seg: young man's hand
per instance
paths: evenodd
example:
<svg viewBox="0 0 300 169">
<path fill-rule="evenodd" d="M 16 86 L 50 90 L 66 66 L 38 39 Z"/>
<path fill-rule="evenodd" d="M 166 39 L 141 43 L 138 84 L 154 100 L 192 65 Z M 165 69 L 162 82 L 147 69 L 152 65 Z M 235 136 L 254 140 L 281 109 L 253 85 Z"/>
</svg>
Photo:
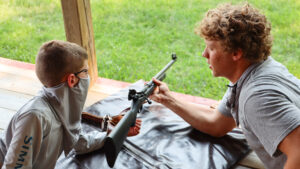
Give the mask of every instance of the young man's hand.
<svg viewBox="0 0 300 169">
<path fill-rule="evenodd" d="M 157 86 L 153 92 L 150 96 L 149 98 L 155 101 L 163 104 L 169 100 L 170 96 L 171 96 L 170 91 L 166 83 L 163 82 L 153 78 L 152 80 Z"/>
</svg>

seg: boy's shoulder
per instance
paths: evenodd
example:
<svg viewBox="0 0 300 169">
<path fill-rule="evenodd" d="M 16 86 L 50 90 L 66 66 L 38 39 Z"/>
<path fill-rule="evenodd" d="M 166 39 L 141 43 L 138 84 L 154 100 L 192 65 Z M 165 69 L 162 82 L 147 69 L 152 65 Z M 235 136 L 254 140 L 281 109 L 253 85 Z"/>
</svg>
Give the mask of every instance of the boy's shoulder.
<svg viewBox="0 0 300 169">
<path fill-rule="evenodd" d="M 47 99 L 46 101 L 43 97 L 37 96 L 35 96 L 35 97 L 31 99 L 24 105 L 20 108 L 16 114 L 16 116 L 20 117 L 22 116 L 31 115 L 41 117 L 45 119 L 54 119 L 56 118 L 51 109 L 49 103 L 47 103 Z"/>
</svg>

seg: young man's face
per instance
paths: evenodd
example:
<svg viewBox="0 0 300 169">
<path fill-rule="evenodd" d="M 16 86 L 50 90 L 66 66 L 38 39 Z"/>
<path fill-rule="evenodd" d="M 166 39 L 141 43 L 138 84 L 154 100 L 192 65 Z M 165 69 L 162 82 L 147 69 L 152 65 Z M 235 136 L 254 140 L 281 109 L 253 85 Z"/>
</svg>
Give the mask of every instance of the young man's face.
<svg viewBox="0 0 300 169">
<path fill-rule="evenodd" d="M 206 47 L 201 55 L 207 59 L 207 63 L 209 64 L 209 67 L 212 71 L 213 76 L 217 77 L 220 76 L 224 77 L 229 79 L 229 78 L 232 73 L 234 64 L 233 59 L 233 53 L 227 52 L 225 51 L 225 47 L 223 46 L 222 45 L 221 41 L 213 40 L 205 40 Z"/>
</svg>

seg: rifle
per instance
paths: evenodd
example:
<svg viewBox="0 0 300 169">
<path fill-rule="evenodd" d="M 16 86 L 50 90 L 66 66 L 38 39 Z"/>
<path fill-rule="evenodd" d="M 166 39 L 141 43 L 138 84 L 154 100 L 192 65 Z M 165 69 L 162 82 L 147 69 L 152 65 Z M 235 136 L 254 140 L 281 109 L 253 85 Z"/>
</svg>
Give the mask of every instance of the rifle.
<svg viewBox="0 0 300 169">
<path fill-rule="evenodd" d="M 137 113 L 141 111 L 143 103 L 146 101 L 150 104 L 152 103 L 151 102 L 148 98 L 152 93 L 156 86 L 156 85 L 152 80 L 146 84 L 145 85 L 142 91 L 138 92 L 134 89 L 130 89 L 128 95 L 128 100 L 132 100 L 131 107 L 130 109 L 119 122 L 115 127 L 104 140 L 104 150 L 108 165 L 112 168 L 113 167 L 119 152 L 125 140 L 130 127 L 134 126 L 135 124 Z M 172 60 L 158 73 L 153 77 L 161 81 L 166 77 L 166 72 L 173 64 L 175 62 L 177 58 L 176 54 L 172 54 Z"/>
</svg>

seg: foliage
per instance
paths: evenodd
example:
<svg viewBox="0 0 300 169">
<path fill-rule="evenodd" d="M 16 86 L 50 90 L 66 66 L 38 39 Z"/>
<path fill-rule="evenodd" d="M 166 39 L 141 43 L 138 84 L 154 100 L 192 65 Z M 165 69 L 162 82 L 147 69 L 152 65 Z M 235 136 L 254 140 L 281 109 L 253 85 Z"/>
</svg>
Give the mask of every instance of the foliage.
<svg viewBox="0 0 300 169">
<path fill-rule="evenodd" d="M 178 92 L 216 99 L 221 99 L 228 81 L 223 78 L 213 78 L 205 60 L 201 55 L 204 48 L 203 40 L 193 33 L 195 26 L 208 9 L 216 7 L 219 3 L 228 2 L 224 0 L 209 1 L 201 0 L 105 0 L 91 0 L 94 33 L 99 76 L 112 79 L 130 82 L 134 82 L 140 79 L 148 80 L 168 62 L 172 53 L 176 53 L 179 59 L 169 72 L 165 81 L 169 84 L 170 89 Z M 43 42 L 53 39 L 65 40 L 63 20 L 60 0 L 1 0 L 0 5 L 0 56 L 33 63 L 39 47 Z M 274 39 L 272 56 L 287 66 L 291 73 L 300 78 L 300 2 L 296 0 L 249 0 L 249 2 L 265 13 L 272 24 L 272 32 Z M 233 0 L 234 4 L 241 1 Z"/>
</svg>

